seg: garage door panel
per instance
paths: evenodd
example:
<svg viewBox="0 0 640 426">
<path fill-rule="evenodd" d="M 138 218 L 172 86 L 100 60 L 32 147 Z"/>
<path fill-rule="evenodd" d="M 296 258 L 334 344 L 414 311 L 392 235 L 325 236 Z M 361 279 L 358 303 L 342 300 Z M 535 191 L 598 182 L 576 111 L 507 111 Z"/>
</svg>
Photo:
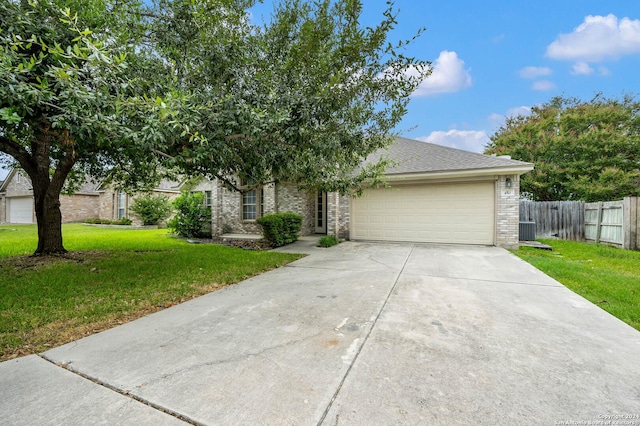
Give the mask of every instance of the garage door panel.
<svg viewBox="0 0 640 426">
<path fill-rule="evenodd" d="M 12 197 L 7 199 L 8 209 L 8 223 L 21 223 L 28 224 L 33 223 L 33 197 Z"/>
<path fill-rule="evenodd" d="M 352 238 L 376 240 L 478 244 L 493 244 L 495 215 L 494 210 L 494 182 L 474 182 L 467 183 L 409 186 L 368 190 L 361 198 L 352 200 Z"/>
</svg>

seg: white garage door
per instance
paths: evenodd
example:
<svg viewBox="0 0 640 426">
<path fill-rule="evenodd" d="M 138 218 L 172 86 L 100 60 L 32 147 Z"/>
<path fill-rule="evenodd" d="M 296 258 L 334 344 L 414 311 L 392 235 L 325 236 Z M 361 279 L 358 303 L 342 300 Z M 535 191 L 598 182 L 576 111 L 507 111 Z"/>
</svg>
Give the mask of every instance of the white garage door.
<svg viewBox="0 0 640 426">
<path fill-rule="evenodd" d="M 417 185 L 367 190 L 363 196 L 352 200 L 352 213 L 350 226 L 352 239 L 392 241 L 449 243 L 494 245 L 495 206 L 494 197 L 495 189 L 493 182 L 475 182 L 469 183 Z"/>
<path fill-rule="evenodd" d="M 9 215 L 8 220 L 9 223 L 33 223 L 33 210 L 34 210 L 32 197 L 17 197 L 13 198 L 7 198 L 8 208 Z"/>
</svg>

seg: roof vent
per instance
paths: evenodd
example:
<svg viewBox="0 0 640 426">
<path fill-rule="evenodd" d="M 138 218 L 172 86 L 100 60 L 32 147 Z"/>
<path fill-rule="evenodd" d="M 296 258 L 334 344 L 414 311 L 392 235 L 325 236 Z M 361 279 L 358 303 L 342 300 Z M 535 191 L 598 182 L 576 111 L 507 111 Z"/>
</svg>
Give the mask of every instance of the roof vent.
<svg viewBox="0 0 640 426">
<path fill-rule="evenodd" d="M 498 158 L 511 159 L 511 156 L 509 155 L 502 155 L 498 156 Z"/>
</svg>

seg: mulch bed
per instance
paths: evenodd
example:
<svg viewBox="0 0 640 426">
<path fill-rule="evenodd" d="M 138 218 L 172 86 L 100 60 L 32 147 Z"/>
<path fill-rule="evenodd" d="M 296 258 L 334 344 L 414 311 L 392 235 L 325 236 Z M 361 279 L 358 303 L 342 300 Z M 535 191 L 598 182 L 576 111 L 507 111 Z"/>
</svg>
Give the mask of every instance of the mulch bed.
<svg viewBox="0 0 640 426">
<path fill-rule="evenodd" d="M 254 240 L 232 239 L 226 239 L 216 237 L 212 238 L 192 238 L 186 239 L 189 243 L 204 244 L 216 244 L 229 246 L 241 248 L 247 250 L 270 250 L 273 248 L 267 241 L 263 240 Z"/>
</svg>

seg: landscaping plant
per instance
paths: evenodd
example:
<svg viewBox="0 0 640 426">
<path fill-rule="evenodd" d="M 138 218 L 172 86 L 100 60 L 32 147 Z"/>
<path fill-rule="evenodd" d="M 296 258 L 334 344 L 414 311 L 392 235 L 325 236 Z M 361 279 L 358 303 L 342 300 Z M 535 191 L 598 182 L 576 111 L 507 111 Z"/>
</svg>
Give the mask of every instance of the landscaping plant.
<svg viewBox="0 0 640 426">
<path fill-rule="evenodd" d="M 169 197 L 161 195 L 157 196 L 149 194 L 136 198 L 129 209 L 138 216 L 144 225 L 156 225 L 170 217 L 172 210 L 171 202 L 170 202 Z"/>
<path fill-rule="evenodd" d="M 318 246 L 326 248 L 331 247 L 340 243 L 340 241 L 336 236 L 332 235 L 328 235 L 324 236 L 319 239 Z"/>
<path fill-rule="evenodd" d="M 285 213 L 277 213 L 265 215 L 257 220 L 257 223 L 263 227 L 263 236 L 272 247 L 279 247 L 293 242 L 298 239 L 302 223 L 302 216 L 290 212 Z"/>
<path fill-rule="evenodd" d="M 204 205 L 204 195 L 200 192 L 191 193 L 185 192 L 174 200 L 173 204 L 176 210 L 176 215 L 168 222 L 167 226 L 180 236 L 191 238 L 196 238 L 206 236 L 210 236 L 210 230 L 208 233 L 206 227 L 211 221 L 211 210 Z"/>
</svg>

